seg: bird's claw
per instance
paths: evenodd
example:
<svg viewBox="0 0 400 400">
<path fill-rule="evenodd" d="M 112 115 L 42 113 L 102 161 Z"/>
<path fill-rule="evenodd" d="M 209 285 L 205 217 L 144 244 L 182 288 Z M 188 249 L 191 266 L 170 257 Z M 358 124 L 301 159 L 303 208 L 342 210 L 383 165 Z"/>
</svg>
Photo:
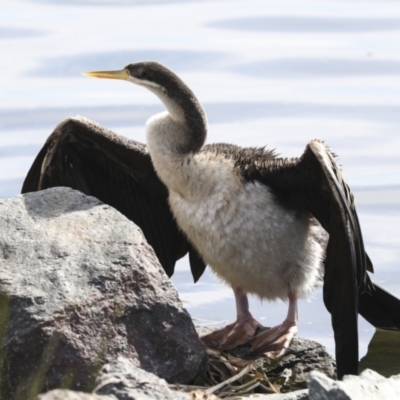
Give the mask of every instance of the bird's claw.
<svg viewBox="0 0 400 400">
<path fill-rule="evenodd" d="M 240 319 L 224 328 L 220 329 L 202 337 L 201 338 L 204 344 L 208 347 L 219 350 L 230 350 L 235 348 L 238 346 L 246 343 L 254 337 L 256 331 L 261 325 L 252 317 L 244 320 Z"/>
<path fill-rule="evenodd" d="M 298 331 L 297 323 L 293 322 L 285 321 L 283 323 L 260 333 L 257 335 L 250 341 L 251 345 L 251 352 L 257 354 L 263 354 L 269 358 L 275 359 L 284 355 L 292 340 Z"/>
</svg>

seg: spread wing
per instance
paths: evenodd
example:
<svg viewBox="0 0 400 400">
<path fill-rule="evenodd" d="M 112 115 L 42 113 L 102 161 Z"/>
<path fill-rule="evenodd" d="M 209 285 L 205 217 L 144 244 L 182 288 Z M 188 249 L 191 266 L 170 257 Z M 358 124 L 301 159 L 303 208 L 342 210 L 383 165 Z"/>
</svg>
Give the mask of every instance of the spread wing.
<svg viewBox="0 0 400 400">
<path fill-rule="evenodd" d="M 82 117 L 68 119 L 59 124 L 49 137 L 33 163 L 22 186 L 22 193 L 36 191 L 58 186 L 67 186 L 97 198 L 103 202 L 112 206 L 138 225 L 142 230 L 148 242 L 153 248 L 168 277 L 173 274 L 176 261 L 189 251 L 193 278 L 197 281 L 204 271 L 206 266 L 176 225 L 168 204 L 168 191 L 156 174 L 145 145 L 122 137 Z"/>
<path fill-rule="evenodd" d="M 259 163 L 247 171 L 248 178 L 255 179 L 271 187 L 281 203 L 287 207 L 292 209 L 309 211 L 330 235 L 326 251 L 323 296 L 326 307 L 331 314 L 336 346 L 337 369 L 339 378 L 346 374 L 358 374 L 358 335 L 357 316 L 359 312 L 374 325 L 395 328 L 400 328 L 400 300 L 383 289 L 375 285 L 370 281 L 367 271 L 373 271 L 371 262 L 365 252 L 362 235 L 352 193 L 333 155 L 321 141 L 313 140 L 307 146 L 302 156 L 296 159 L 267 158 L 264 165 Z"/>
</svg>

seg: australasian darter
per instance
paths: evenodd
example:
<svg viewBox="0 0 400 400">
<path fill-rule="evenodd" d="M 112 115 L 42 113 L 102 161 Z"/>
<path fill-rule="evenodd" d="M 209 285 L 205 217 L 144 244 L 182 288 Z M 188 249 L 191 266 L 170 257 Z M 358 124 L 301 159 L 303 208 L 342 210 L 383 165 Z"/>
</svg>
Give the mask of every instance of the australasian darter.
<svg viewBox="0 0 400 400">
<path fill-rule="evenodd" d="M 228 144 L 206 145 L 207 121 L 203 108 L 193 93 L 178 76 L 165 67 L 155 62 L 140 62 L 129 65 L 120 71 L 90 72 L 88 76 L 126 80 L 151 90 L 163 103 L 168 111 L 152 116 L 147 123 L 147 146 L 117 135 L 82 117 L 69 118 L 58 125 L 36 158 L 24 182 L 22 193 L 58 186 L 68 186 L 94 196 L 116 208 L 140 226 L 168 275 L 172 275 L 176 260 L 188 252 L 192 271 L 195 281 L 199 278 L 208 264 L 216 274 L 232 287 L 236 299 L 237 319 L 234 323 L 203 338 L 208 345 L 222 349 L 230 349 L 250 340 L 253 351 L 276 355 L 283 352 L 297 330 L 297 299 L 314 288 L 322 263 L 324 270 L 324 303 L 331 314 L 335 338 L 338 375 L 357 374 L 358 352 L 357 313 L 361 313 L 375 327 L 400 328 L 400 300 L 370 281 L 367 272 L 373 269 L 365 250 L 352 194 L 330 150 L 319 140 L 310 141 L 300 158 L 284 159 L 262 148 L 243 148 Z M 288 315 L 281 325 L 257 334 L 258 323 L 249 312 L 247 293 L 252 293 L 264 299 L 281 299 L 289 301 Z M 318 240 L 322 227 L 329 233 L 326 251 Z"/>
</svg>

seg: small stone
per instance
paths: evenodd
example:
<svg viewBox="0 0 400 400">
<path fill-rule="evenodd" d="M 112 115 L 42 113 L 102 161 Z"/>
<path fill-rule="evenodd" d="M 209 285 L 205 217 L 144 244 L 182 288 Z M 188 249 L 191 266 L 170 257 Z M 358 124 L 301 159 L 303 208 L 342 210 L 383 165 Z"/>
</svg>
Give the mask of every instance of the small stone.
<svg viewBox="0 0 400 400">
<path fill-rule="evenodd" d="M 137 367 L 131 362 L 125 358 L 119 357 L 117 361 L 107 364 L 102 368 L 96 381 L 96 387 L 93 391 L 97 394 L 108 395 L 112 395 L 119 400 L 190 400 L 190 395 L 186 393 L 182 393 L 169 389 L 166 381 L 156 376 Z"/>
<path fill-rule="evenodd" d="M 39 395 L 35 400 L 116 400 L 115 396 L 106 396 L 87 393 L 61 389 L 57 389 L 51 391 L 44 394 Z"/>
</svg>

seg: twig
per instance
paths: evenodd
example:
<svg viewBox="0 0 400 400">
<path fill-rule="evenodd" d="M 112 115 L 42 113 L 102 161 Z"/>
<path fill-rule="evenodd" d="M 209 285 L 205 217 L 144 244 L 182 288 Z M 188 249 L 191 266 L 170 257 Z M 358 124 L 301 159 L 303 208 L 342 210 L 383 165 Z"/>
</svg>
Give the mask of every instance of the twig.
<svg viewBox="0 0 400 400">
<path fill-rule="evenodd" d="M 249 364 L 248 366 L 247 366 L 241 371 L 239 373 L 228 379 L 219 384 L 209 388 L 205 391 L 208 393 L 213 393 L 223 387 L 235 381 L 236 381 L 246 374 L 254 368 L 254 365 Z"/>
</svg>

